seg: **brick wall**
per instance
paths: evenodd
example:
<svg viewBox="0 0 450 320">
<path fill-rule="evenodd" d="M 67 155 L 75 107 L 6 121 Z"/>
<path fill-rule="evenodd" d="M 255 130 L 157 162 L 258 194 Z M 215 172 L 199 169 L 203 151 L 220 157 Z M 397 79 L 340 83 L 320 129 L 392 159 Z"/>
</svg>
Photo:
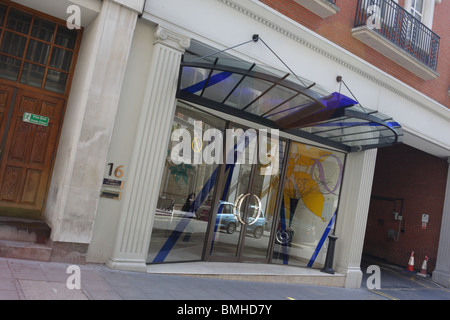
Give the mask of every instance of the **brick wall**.
<svg viewBox="0 0 450 320">
<path fill-rule="evenodd" d="M 394 220 L 392 212 L 395 204 L 396 211 L 400 211 L 401 200 L 396 202 L 371 198 L 364 246 L 364 253 L 385 259 L 389 262 L 406 267 L 412 250 L 415 250 L 415 269 L 419 272 L 425 255 L 429 256 L 428 267 L 428 272 L 432 272 L 435 268 L 442 216 L 448 166 L 447 161 L 433 156 L 406 145 L 378 149 L 378 152 L 372 191 L 372 196 L 403 199 L 404 232 L 399 235 L 398 242 L 388 237 L 388 229 L 398 230 L 398 222 Z M 429 214 L 429 222 L 426 229 L 422 229 L 422 213 Z"/>
<path fill-rule="evenodd" d="M 433 24 L 433 31 L 438 34 L 441 38 L 438 66 L 437 71 L 440 75 L 437 79 L 425 81 L 420 78 L 353 37 L 351 33 L 354 23 L 357 1 L 355 0 L 337 0 L 337 6 L 341 9 L 337 14 L 325 19 L 321 18 L 292 0 L 260 0 L 260 1 L 299 23 L 321 35 L 398 79 L 442 104 L 450 108 L 450 100 L 448 96 L 448 92 L 450 84 L 450 24 L 449 20 L 450 12 L 450 1 L 442 1 L 441 4 L 436 5 Z M 403 4 L 402 0 L 398 3 Z"/>
</svg>

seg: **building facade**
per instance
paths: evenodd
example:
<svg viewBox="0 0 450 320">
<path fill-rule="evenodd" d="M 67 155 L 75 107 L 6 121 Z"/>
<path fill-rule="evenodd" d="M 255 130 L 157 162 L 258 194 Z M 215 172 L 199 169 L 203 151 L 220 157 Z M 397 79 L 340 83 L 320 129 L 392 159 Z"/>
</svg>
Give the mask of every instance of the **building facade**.
<svg viewBox="0 0 450 320">
<path fill-rule="evenodd" d="M 48 238 L 33 240 L 43 244 L 50 260 L 105 263 L 112 268 L 147 271 L 149 265 L 188 261 L 210 261 L 266 263 L 332 270 L 345 275 L 345 287 L 359 288 L 362 279 L 361 260 L 363 252 L 400 264 L 411 251 L 429 255 L 435 282 L 450 285 L 450 179 L 447 162 L 450 156 L 449 65 L 450 47 L 446 14 L 450 5 L 444 1 L 364 1 L 294 0 L 290 1 L 172 0 L 96 0 L 38 1 L 0 1 L 0 83 L 2 91 L 2 152 L 0 161 L 2 237 L 18 235 L 13 223 L 42 223 L 48 228 Z M 326 264 L 328 252 L 335 252 L 332 266 Z M 4 244 L 2 254 L 15 252 Z M 385 232 L 383 240 L 375 236 Z"/>
</svg>

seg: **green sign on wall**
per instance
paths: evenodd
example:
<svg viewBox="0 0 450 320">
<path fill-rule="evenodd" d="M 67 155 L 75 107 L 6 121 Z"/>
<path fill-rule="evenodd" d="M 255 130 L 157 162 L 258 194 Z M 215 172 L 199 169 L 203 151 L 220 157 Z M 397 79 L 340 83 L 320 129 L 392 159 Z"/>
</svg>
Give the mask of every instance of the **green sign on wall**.
<svg viewBox="0 0 450 320">
<path fill-rule="evenodd" d="M 24 112 L 23 119 L 24 122 L 26 122 L 43 126 L 48 126 L 49 120 L 49 118 L 44 116 L 34 114 L 30 113 Z"/>
</svg>

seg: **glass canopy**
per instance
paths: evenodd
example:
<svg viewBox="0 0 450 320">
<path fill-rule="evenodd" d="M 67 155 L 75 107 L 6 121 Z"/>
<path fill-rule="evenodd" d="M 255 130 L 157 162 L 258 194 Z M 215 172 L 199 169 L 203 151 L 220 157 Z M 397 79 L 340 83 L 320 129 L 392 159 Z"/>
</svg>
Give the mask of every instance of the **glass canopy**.
<svg viewBox="0 0 450 320">
<path fill-rule="evenodd" d="M 222 53 L 210 53 L 202 57 L 199 53 L 186 52 L 181 63 L 177 97 L 185 100 L 274 128 L 348 152 L 357 151 L 395 144 L 401 141 L 402 135 L 401 126 L 390 117 L 375 111 L 364 109 L 354 100 L 340 93 L 328 93 L 310 81 L 276 69 L 247 62 Z"/>
</svg>

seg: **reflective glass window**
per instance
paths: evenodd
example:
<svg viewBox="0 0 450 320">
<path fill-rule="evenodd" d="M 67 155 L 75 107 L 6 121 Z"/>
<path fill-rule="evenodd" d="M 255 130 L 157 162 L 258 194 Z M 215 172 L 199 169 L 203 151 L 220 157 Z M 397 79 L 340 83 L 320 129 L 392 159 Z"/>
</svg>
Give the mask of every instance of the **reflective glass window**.
<svg viewBox="0 0 450 320">
<path fill-rule="evenodd" d="M 53 40 L 55 28 L 55 23 L 37 18 L 34 20 L 31 36 L 37 38 L 47 42 L 51 42 Z"/>
<path fill-rule="evenodd" d="M 295 142 L 292 142 L 288 163 L 286 170 L 285 186 L 283 192 L 283 199 L 279 221 L 277 228 L 272 261 L 275 263 L 299 266 L 322 267 L 325 261 L 328 242 L 328 235 L 333 233 L 344 166 L 344 154 Z"/>
<path fill-rule="evenodd" d="M 28 63 L 24 63 L 23 69 L 21 77 L 20 82 L 26 84 L 36 87 L 41 87 L 42 85 L 43 77 L 44 79 L 45 68 L 34 64 Z"/>
<path fill-rule="evenodd" d="M 31 23 L 32 17 L 32 15 L 27 13 L 23 11 L 18 10 L 14 8 L 11 8 L 11 9 L 8 16 L 7 23 L 7 28 L 24 34 L 28 34 Z"/>
<path fill-rule="evenodd" d="M 6 31 L 8 32 L 5 32 L 4 37 L 1 44 L 0 51 L 9 55 L 16 56 L 14 57 L 22 58 L 25 49 L 27 38 L 18 34 L 10 32 Z"/>
<path fill-rule="evenodd" d="M 26 59 L 36 62 L 40 64 L 46 64 L 48 59 L 48 57 L 50 50 L 50 45 L 44 43 L 36 40 L 31 39 L 28 46 L 27 50 Z"/>
<path fill-rule="evenodd" d="M 60 69 L 65 71 L 69 71 L 71 62 L 72 60 L 72 53 L 73 52 L 55 47 L 54 46 L 53 50 L 50 63 L 50 66 L 54 68 Z"/>
<path fill-rule="evenodd" d="M 55 41 L 55 44 L 69 49 L 74 49 L 76 44 L 77 34 L 77 30 L 75 29 L 72 30 L 60 25 L 58 28 Z"/>
<path fill-rule="evenodd" d="M 3 25 L 5 18 L 4 20 L 6 13 L 6 8 L 8 7 L 4 6 L 6 5 L 0 4 L 0 26 Z"/>
<path fill-rule="evenodd" d="M 13 58 L 2 55 L 0 55 L 0 77 L 8 80 L 17 81 L 19 73 L 21 62 L 22 61 Z"/>
<path fill-rule="evenodd" d="M 179 105 L 175 114 L 172 129 L 171 140 L 169 144 L 162 178 L 159 191 L 148 255 L 147 262 L 154 263 L 201 260 L 206 237 L 208 222 L 210 221 L 215 183 L 218 176 L 219 164 L 211 160 L 212 164 L 206 164 L 211 161 L 199 161 L 198 157 L 216 140 L 212 138 L 203 145 L 203 137 L 208 134 L 223 132 L 225 125 L 224 121 L 192 108 Z"/>
<path fill-rule="evenodd" d="M 66 85 L 68 79 L 68 75 L 69 74 L 54 70 L 49 69 L 48 72 L 45 83 L 45 89 L 56 92 L 60 93 L 64 93 Z"/>
</svg>

